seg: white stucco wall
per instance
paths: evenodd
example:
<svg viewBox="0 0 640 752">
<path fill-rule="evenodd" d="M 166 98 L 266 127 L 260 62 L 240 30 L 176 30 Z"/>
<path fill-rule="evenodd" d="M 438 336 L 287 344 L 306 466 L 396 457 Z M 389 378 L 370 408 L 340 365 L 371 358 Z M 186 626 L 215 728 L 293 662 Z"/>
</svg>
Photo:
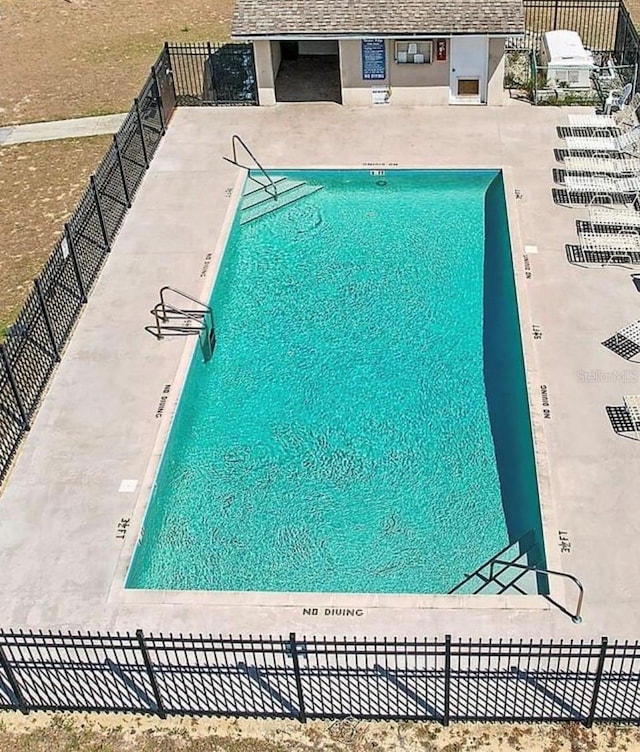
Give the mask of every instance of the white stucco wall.
<svg viewBox="0 0 640 752">
<path fill-rule="evenodd" d="M 282 58 L 281 46 L 279 41 L 271 41 L 271 48 L 272 66 L 274 82 L 275 82 L 280 66 Z"/>
<path fill-rule="evenodd" d="M 391 86 L 390 103 L 402 105 L 438 105 L 447 104 L 449 100 L 449 52 L 447 39 L 447 61 L 435 62 L 435 46 L 434 50 L 434 62 L 427 64 L 397 64 L 394 58 L 395 51 L 394 40 L 386 40 L 386 68 L 387 76 L 385 80 L 370 81 L 362 79 L 361 40 L 340 40 L 340 63 L 343 88 L 343 103 L 349 105 L 372 105 L 371 86 Z"/>
<path fill-rule="evenodd" d="M 489 45 L 488 74 L 487 100 L 487 104 L 492 105 L 504 105 L 506 100 L 504 89 L 505 51 L 505 43 L 503 38 L 489 38 Z"/>
<path fill-rule="evenodd" d="M 340 73 L 342 82 L 343 105 L 368 106 L 372 104 L 371 86 L 389 86 L 391 92 L 390 105 L 444 105 L 449 103 L 450 91 L 450 40 L 447 39 L 447 58 L 444 62 L 435 60 L 435 40 L 434 45 L 434 61 L 429 64 L 397 64 L 394 59 L 395 51 L 394 40 L 385 40 L 387 78 L 377 81 L 363 80 L 362 75 L 361 39 L 339 40 Z M 280 42 L 271 40 L 260 40 L 253 42 L 260 105 L 272 105 L 276 104 L 275 91 L 275 81 L 281 62 Z M 490 37 L 488 47 L 487 104 L 500 106 L 505 101 L 503 89 L 504 65 L 504 39 Z M 334 41 L 305 41 L 300 43 L 306 54 L 325 54 L 336 47 Z"/>
<path fill-rule="evenodd" d="M 280 64 L 280 47 L 279 43 L 268 40 L 258 40 L 253 42 L 257 84 L 258 88 L 258 96 L 260 105 L 273 105 L 276 103 L 275 92 L 275 77 Z M 275 58 L 272 52 L 273 48 L 277 46 L 277 52 Z"/>
<path fill-rule="evenodd" d="M 300 40 L 298 47 L 300 55 L 335 55 L 338 51 L 338 46 L 336 40 Z"/>
</svg>

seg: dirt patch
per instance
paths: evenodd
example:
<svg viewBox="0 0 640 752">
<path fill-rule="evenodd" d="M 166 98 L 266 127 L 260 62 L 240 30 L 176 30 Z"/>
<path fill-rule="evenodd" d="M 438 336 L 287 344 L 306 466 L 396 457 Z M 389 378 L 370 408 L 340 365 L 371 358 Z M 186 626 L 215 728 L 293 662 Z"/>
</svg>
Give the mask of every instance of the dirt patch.
<svg viewBox="0 0 640 752">
<path fill-rule="evenodd" d="M 142 85 L 164 41 L 225 41 L 229 35 L 233 0 L 129 0 L 125 3 L 120 0 L 3 0 L 0 10 L 0 34 L 2 38 L 2 54 L 0 58 L 0 125 L 67 118 L 127 111 Z"/>
<path fill-rule="evenodd" d="M 464 752 L 475 750 L 490 752 L 581 752 L 612 750 L 618 752 L 638 752 L 640 748 L 640 732 L 637 728 L 604 726 L 589 730 L 577 724 L 508 725 L 504 724 L 456 724 L 446 729 L 435 723 L 358 722 L 352 721 L 329 722 L 315 721 L 303 725 L 294 721 L 214 718 L 173 718 L 163 721 L 154 718 L 119 715 L 60 714 L 50 715 L 40 713 L 24 716 L 17 713 L 7 713 L 0 716 L 0 752 L 99 752 L 310 752 L 315 749 L 330 752 L 383 752 L 399 750 L 403 752 Z"/>
<path fill-rule="evenodd" d="M 96 137 L 0 147 L 0 191 L 2 198 L 0 261 L 0 341 L 7 326 L 14 318 L 31 288 L 32 279 L 37 275 L 87 185 L 89 177 L 94 171 L 111 141 L 111 136 Z"/>
<path fill-rule="evenodd" d="M 636 29 L 640 28 L 640 0 L 625 0 L 625 5 L 626 5 Z"/>
</svg>

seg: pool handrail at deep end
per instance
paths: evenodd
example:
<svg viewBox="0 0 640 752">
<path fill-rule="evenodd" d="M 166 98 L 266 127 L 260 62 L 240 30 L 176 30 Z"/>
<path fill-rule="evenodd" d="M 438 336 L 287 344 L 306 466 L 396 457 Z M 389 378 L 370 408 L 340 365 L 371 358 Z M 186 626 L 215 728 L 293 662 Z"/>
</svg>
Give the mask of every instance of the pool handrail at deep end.
<svg viewBox="0 0 640 752">
<path fill-rule="evenodd" d="M 581 614 L 584 596 L 584 587 L 578 578 L 572 574 L 530 565 L 527 565 L 515 562 L 509 562 L 495 559 L 491 562 L 490 569 L 490 577 L 493 577 L 493 565 L 498 563 L 506 567 L 515 567 L 521 569 L 543 574 L 560 576 L 570 580 L 578 587 L 579 593 L 575 613 L 570 615 L 574 623 L 582 623 L 582 618 Z"/>
</svg>

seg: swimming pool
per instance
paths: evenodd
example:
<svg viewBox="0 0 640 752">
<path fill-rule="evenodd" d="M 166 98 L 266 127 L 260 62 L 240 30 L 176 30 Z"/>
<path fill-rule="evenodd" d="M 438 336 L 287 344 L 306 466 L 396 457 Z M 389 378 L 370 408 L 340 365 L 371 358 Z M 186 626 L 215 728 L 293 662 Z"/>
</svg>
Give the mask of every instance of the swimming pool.
<svg viewBox="0 0 640 752">
<path fill-rule="evenodd" d="M 208 364 L 195 352 L 159 470 L 127 581 L 128 588 L 208 590 L 373 593 L 445 593 L 471 571 L 528 528 L 540 532 L 540 514 L 502 177 L 497 170 L 415 171 L 285 171 L 279 177 L 302 182 L 318 191 L 246 224 L 238 211 L 211 297 L 217 346 Z M 246 197 L 245 218 L 252 200 Z"/>
</svg>

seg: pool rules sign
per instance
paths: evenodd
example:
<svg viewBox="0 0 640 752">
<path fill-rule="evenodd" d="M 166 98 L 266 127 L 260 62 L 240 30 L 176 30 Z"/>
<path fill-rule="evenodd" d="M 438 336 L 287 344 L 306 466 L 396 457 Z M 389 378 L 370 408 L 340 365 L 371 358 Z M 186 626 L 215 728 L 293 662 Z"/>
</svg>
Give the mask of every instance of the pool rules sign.
<svg viewBox="0 0 640 752">
<path fill-rule="evenodd" d="M 362 48 L 362 76 L 363 80 L 384 80 L 386 77 L 386 64 L 385 39 L 368 39 L 361 42 Z"/>
</svg>

